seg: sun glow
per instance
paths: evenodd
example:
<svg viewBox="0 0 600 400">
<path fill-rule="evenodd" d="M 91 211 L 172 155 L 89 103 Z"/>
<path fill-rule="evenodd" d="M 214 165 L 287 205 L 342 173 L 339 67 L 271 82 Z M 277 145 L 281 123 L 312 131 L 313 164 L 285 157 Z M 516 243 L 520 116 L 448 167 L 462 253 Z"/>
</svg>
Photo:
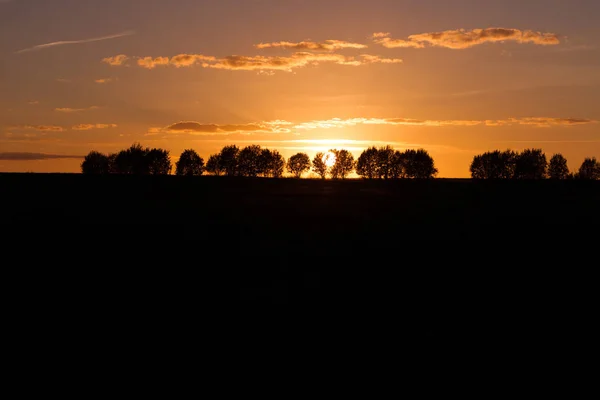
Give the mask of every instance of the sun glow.
<svg viewBox="0 0 600 400">
<path fill-rule="evenodd" d="M 336 156 L 334 153 L 330 152 L 327 153 L 323 155 L 323 161 L 328 168 L 330 168 L 334 166 L 336 161 Z"/>
</svg>

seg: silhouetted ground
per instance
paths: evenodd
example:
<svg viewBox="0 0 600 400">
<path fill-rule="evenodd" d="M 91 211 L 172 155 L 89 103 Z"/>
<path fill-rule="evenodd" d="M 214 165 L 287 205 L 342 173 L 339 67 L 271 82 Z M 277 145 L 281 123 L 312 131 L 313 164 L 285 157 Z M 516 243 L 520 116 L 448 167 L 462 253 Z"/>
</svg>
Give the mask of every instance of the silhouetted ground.
<svg viewBox="0 0 600 400">
<path fill-rule="evenodd" d="M 541 341 L 569 334 L 584 338 L 596 333 L 593 322 L 600 240 L 600 182 L 567 181 L 507 182 L 475 182 L 468 180 L 400 181 L 343 181 L 248 179 L 213 177 L 190 178 L 21 174 L 0 174 L 4 239 L 4 271 L 16 304 L 28 304 L 38 318 L 79 315 L 83 325 L 94 324 L 94 318 L 108 318 L 128 326 L 159 321 L 186 335 L 198 321 L 265 316 L 282 320 L 294 315 L 284 326 L 345 327 L 351 330 L 354 322 L 370 327 L 381 335 L 404 334 L 434 343 L 487 338 Z M 312 321 L 312 326 L 299 323 L 303 319 Z"/>
</svg>

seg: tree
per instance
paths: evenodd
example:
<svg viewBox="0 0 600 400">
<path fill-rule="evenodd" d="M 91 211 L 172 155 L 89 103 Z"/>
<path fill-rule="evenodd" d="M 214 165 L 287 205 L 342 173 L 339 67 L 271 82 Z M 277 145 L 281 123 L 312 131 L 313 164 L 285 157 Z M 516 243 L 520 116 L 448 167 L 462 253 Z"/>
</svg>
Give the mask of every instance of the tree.
<svg viewBox="0 0 600 400">
<path fill-rule="evenodd" d="M 513 179 L 515 172 L 515 166 L 517 154 L 511 150 L 507 150 L 503 152 L 496 150 L 492 152 L 488 152 L 475 156 L 470 167 L 471 174 L 473 179 Z"/>
<path fill-rule="evenodd" d="M 359 157 L 357 161 L 356 167 L 356 171 L 358 175 L 366 179 L 376 179 L 379 175 L 379 170 L 378 166 L 379 158 L 379 152 L 376 147 L 370 147 L 363 151 Z"/>
<path fill-rule="evenodd" d="M 285 163 L 285 160 L 281 154 L 276 150 L 262 149 L 259 158 L 259 166 L 260 174 L 265 177 L 270 177 L 279 178 L 283 175 Z"/>
<path fill-rule="evenodd" d="M 517 179 L 543 179 L 546 177 L 548 164 L 546 157 L 541 149 L 526 149 L 516 155 L 515 163 L 514 178 Z"/>
<path fill-rule="evenodd" d="M 405 163 L 404 168 L 407 177 L 417 179 L 428 179 L 433 178 L 437 175 L 438 171 L 435 167 L 434 161 L 427 151 L 423 149 L 415 150 L 409 149 L 404 152 L 404 159 Z"/>
<path fill-rule="evenodd" d="M 108 156 L 103 154 L 96 151 L 91 151 L 84 159 L 81 165 L 81 169 L 83 174 L 95 175 L 104 174 L 110 174 L 110 161 Z"/>
<path fill-rule="evenodd" d="M 326 156 L 323 152 L 318 152 L 315 156 L 312 162 L 312 167 L 314 172 L 318 174 L 322 179 L 326 179 L 327 175 L 329 172 L 329 168 L 327 164 L 328 159 L 332 155 L 328 154 Z"/>
<path fill-rule="evenodd" d="M 330 173 L 333 179 L 345 179 L 355 168 L 356 163 L 352 154 L 348 151 L 344 149 L 341 150 L 333 149 L 329 152 L 335 155 L 335 162 L 331 169 Z"/>
<path fill-rule="evenodd" d="M 208 160 L 206 166 L 206 171 L 217 176 L 219 176 L 225 173 L 226 171 L 225 167 L 221 164 L 221 158 L 220 154 L 215 154 L 217 155 L 211 155 Z"/>
<path fill-rule="evenodd" d="M 287 168 L 288 172 L 292 174 L 297 178 L 301 178 L 302 174 L 310 170 L 311 166 L 311 162 L 309 156 L 305 153 L 297 153 L 289 158 L 287 164 Z"/>
<path fill-rule="evenodd" d="M 377 165 L 378 177 L 381 179 L 390 179 L 393 175 L 395 152 L 393 148 L 390 145 L 378 149 L 377 155 Z"/>
<path fill-rule="evenodd" d="M 172 166 L 168 150 L 161 149 L 157 148 L 153 148 L 147 152 L 146 157 L 145 155 L 148 170 L 148 174 L 153 175 L 169 175 L 172 169 Z"/>
<path fill-rule="evenodd" d="M 108 155 L 109 169 L 109 173 L 111 174 L 115 174 L 119 173 L 116 162 L 118 154 L 116 153 L 112 153 Z"/>
<path fill-rule="evenodd" d="M 145 175 L 149 175 L 149 168 L 147 155 L 151 149 L 143 148 L 141 144 L 135 142 L 130 148 L 119 152 L 115 158 L 115 168 L 116 172 L 122 174 Z"/>
<path fill-rule="evenodd" d="M 405 153 L 399 151 L 395 151 L 392 161 L 390 172 L 390 176 L 394 179 L 399 179 L 407 177 L 406 173 L 406 169 L 405 167 L 407 158 Z"/>
<path fill-rule="evenodd" d="M 204 171 L 204 160 L 197 154 L 195 150 L 191 149 L 187 149 L 182 152 L 179 159 L 176 163 L 176 175 L 181 176 L 201 176 Z"/>
<path fill-rule="evenodd" d="M 579 169 L 577 176 L 578 179 L 591 180 L 600 180 L 600 162 L 597 161 L 595 157 L 591 158 L 586 158 Z"/>
<path fill-rule="evenodd" d="M 235 145 L 224 146 L 219 155 L 219 163 L 220 167 L 224 170 L 227 176 L 233 176 L 238 175 L 238 156 L 240 152 L 239 148 Z"/>
<path fill-rule="evenodd" d="M 554 154 L 550 160 L 548 170 L 548 177 L 551 179 L 556 179 L 561 180 L 569 178 L 570 174 L 567 164 L 567 160 L 563 155 L 559 153 L 560 154 Z"/>
<path fill-rule="evenodd" d="M 237 169 L 238 175 L 248 177 L 254 177 L 258 176 L 261 171 L 260 165 L 261 147 L 257 145 L 251 145 L 242 149 L 239 153 L 238 158 Z"/>
</svg>

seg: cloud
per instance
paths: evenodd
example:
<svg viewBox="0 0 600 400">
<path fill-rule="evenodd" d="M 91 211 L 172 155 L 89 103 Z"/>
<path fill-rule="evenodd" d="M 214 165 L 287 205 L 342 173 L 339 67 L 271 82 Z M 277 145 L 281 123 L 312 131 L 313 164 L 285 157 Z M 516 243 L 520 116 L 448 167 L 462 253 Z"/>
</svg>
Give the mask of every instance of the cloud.
<svg viewBox="0 0 600 400">
<path fill-rule="evenodd" d="M 240 56 L 234 55 L 220 59 L 215 63 L 202 65 L 205 67 L 218 69 L 255 71 L 262 70 L 278 70 L 290 72 L 294 69 L 305 67 L 309 65 L 317 65 L 324 62 L 329 62 L 341 65 L 349 65 L 356 66 L 361 65 L 361 62 L 356 60 L 352 57 L 348 57 L 337 54 L 317 54 L 306 52 L 299 52 L 287 57 L 282 57 L 274 56 L 270 57 L 260 56 Z"/>
<path fill-rule="evenodd" d="M 64 131 L 64 128 L 60 126 L 50 125 L 21 125 L 23 126 L 14 127 L 14 129 L 36 130 L 38 131 L 45 132 L 60 132 Z"/>
<path fill-rule="evenodd" d="M 180 54 L 170 58 L 161 56 L 156 58 L 150 57 L 142 57 L 138 58 L 137 64 L 143 68 L 152 69 L 158 66 L 166 66 L 171 65 L 177 68 L 186 67 L 190 67 L 199 63 L 207 61 L 214 61 L 216 58 L 212 56 L 207 56 L 199 54 Z"/>
<path fill-rule="evenodd" d="M 122 54 L 111 57 L 107 57 L 103 59 L 102 58 L 102 62 L 106 63 L 112 66 L 123 66 L 128 61 L 129 57 L 125 55 Z"/>
<path fill-rule="evenodd" d="M 528 118 L 515 119 L 511 119 L 511 122 L 517 121 L 516 122 L 521 125 L 531 125 L 539 127 L 566 126 L 585 125 L 593 123 L 597 123 L 598 121 L 588 119 L 572 118 L 554 118 L 532 117 L 526 117 Z"/>
<path fill-rule="evenodd" d="M 39 103 L 39 101 L 35 100 L 33 101 L 28 101 L 28 104 L 31 105 L 38 105 Z"/>
<path fill-rule="evenodd" d="M 57 159 L 76 158 L 84 158 L 84 156 L 79 156 L 64 154 L 56 154 L 34 153 L 0 153 L 0 160 L 5 161 L 37 161 Z"/>
<path fill-rule="evenodd" d="M 205 61 L 214 61 L 216 58 L 212 56 L 207 56 L 199 54 L 181 54 L 171 57 L 170 64 L 178 68 L 183 67 L 188 67 L 200 62 Z"/>
<path fill-rule="evenodd" d="M 565 127 L 579 125 L 584 125 L 597 123 L 598 121 L 590 119 L 564 118 L 528 117 L 526 118 L 511 118 L 503 120 L 424 120 L 404 118 L 359 118 L 343 119 L 335 118 L 327 120 L 318 120 L 300 123 L 294 126 L 295 129 L 306 130 L 323 129 L 340 128 L 359 125 L 375 125 L 408 126 L 443 127 L 465 127 L 480 126 L 493 127 L 513 125 L 524 125 L 540 127 L 557 127 L 561 126 Z"/>
<path fill-rule="evenodd" d="M 385 33 L 382 32 L 378 33 L 373 33 L 372 37 L 375 43 L 380 44 L 387 48 L 425 48 L 424 44 L 414 41 L 397 39 L 393 39 L 389 37 L 390 33 Z"/>
<path fill-rule="evenodd" d="M 65 45 L 76 44 L 80 44 L 101 41 L 113 39 L 132 35 L 136 33 L 133 30 L 106 36 L 87 39 L 79 40 L 60 41 L 43 44 L 38 45 L 28 48 L 23 49 L 16 52 L 17 53 L 21 53 L 33 51 L 53 47 Z"/>
<path fill-rule="evenodd" d="M 15 152 L 0 152 L 0 160 L 5 161 L 38 161 L 52 159 L 81 159 L 85 156 L 69 155 L 48 154 L 42 153 Z"/>
<path fill-rule="evenodd" d="M 73 130 L 81 131 L 95 129 L 100 129 L 115 128 L 118 126 L 115 124 L 79 124 L 72 127 Z"/>
<path fill-rule="evenodd" d="M 142 67 L 145 68 L 150 69 L 154 69 L 156 66 L 167 65 L 169 64 L 169 58 L 167 57 L 158 57 L 154 58 L 150 57 L 145 57 L 137 60 L 137 64 Z"/>
<path fill-rule="evenodd" d="M 304 51 L 308 50 L 315 51 L 334 51 L 344 49 L 363 49 L 368 47 L 367 45 L 356 43 L 339 40 L 326 40 L 323 42 L 306 41 L 296 42 L 292 42 L 284 41 L 268 43 L 261 43 L 254 46 L 259 49 L 279 48 L 289 50 L 300 50 Z"/>
<path fill-rule="evenodd" d="M 67 108 L 69 107 L 63 108 L 56 108 L 53 110 L 57 112 L 70 113 L 80 112 L 84 111 L 97 109 L 100 107 L 96 106 L 90 106 L 92 107 L 84 108 Z"/>
<path fill-rule="evenodd" d="M 288 133 L 291 131 L 283 126 L 293 124 L 290 122 L 278 120 L 274 121 L 242 124 L 205 124 L 193 121 L 183 121 L 175 123 L 164 128 L 151 128 L 146 135 L 148 136 L 162 133 L 181 134 L 204 135 L 227 135 L 237 133 L 247 134 L 250 133 Z"/>
<path fill-rule="evenodd" d="M 200 65 L 204 68 L 231 70 L 253 71 L 269 73 L 273 71 L 283 71 L 290 72 L 295 69 L 322 63 L 333 63 L 338 65 L 357 66 L 375 63 L 402 63 L 401 59 L 382 58 L 378 56 L 365 54 L 361 55 L 362 59 L 334 53 L 324 53 L 296 52 L 289 56 L 245 56 L 235 55 L 219 58 L 198 54 L 181 54 L 170 58 L 162 56 L 156 57 L 140 57 L 136 60 L 138 66 L 148 69 L 153 69 L 160 66 L 174 66 L 178 68 Z M 116 57 L 128 57 L 121 55 L 103 60 L 114 65 L 123 65 L 122 60 L 114 61 Z"/>
<path fill-rule="evenodd" d="M 482 29 L 464 30 L 466 29 L 451 30 L 410 35 L 407 40 L 390 38 L 390 34 L 381 32 L 372 34 L 373 41 L 388 48 L 424 48 L 425 44 L 452 49 L 465 49 L 486 43 L 493 43 L 511 41 L 523 44 L 528 43 L 539 45 L 556 45 L 560 44 L 560 40 L 557 34 L 553 33 L 545 33 L 528 30 L 524 30 L 505 28 L 488 28 Z"/>
<path fill-rule="evenodd" d="M 364 54 L 360 56 L 363 58 L 363 63 L 379 63 L 388 64 L 403 63 L 403 59 L 392 58 L 394 59 L 388 58 L 381 58 L 380 56 Z"/>
<path fill-rule="evenodd" d="M 589 119 L 533 117 L 521 118 L 510 118 L 502 120 L 428 120 L 405 118 L 373 118 L 357 117 L 347 119 L 335 118 L 324 120 L 315 120 L 303 122 L 293 122 L 282 120 L 265 121 L 243 124 L 210 124 L 193 121 L 181 121 L 165 127 L 155 127 L 148 130 L 146 136 L 162 134 L 187 134 L 203 136 L 214 136 L 218 135 L 268 133 L 298 133 L 298 131 L 307 131 L 319 129 L 335 129 L 365 125 L 417 127 L 472 127 L 476 126 L 489 127 L 520 125 L 540 127 L 565 127 L 598 123 L 598 121 Z"/>
<path fill-rule="evenodd" d="M 102 79 L 98 79 L 94 80 L 95 83 L 102 84 L 109 83 L 113 81 L 113 78 L 100 78 Z"/>
</svg>

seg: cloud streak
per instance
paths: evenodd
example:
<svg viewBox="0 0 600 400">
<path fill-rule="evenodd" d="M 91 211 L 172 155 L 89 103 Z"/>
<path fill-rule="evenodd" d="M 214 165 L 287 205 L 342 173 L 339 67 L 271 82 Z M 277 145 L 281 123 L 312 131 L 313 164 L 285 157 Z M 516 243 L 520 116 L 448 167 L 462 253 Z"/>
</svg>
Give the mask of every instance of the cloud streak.
<svg viewBox="0 0 600 400">
<path fill-rule="evenodd" d="M 85 156 L 69 155 L 48 154 L 42 153 L 16 152 L 0 152 L 0 160 L 5 161 L 39 161 L 53 159 L 81 159 Z"/>
<path fill-rule="evenodd" d="M 72 129 L 78 131 L 83 131 L 95 129 L 102 129 L 115 128 L 118 126 L 115 124 L 80 124 L 73 126 Z"/>
<path fill-rule="evenodd" d="M 268 43 L 262 43 L 255 45 L 256 48 L 261 49 L 280 49 L 293 50 L 308 51 L 306 50 L 315 51 L 333 51 L 345 49 L 364 49 L 368 47 L 367 45 L 356 43 L 339 40 L 326 40 L 322 42 L 307 41 L 295 42 L 284 41 Z"/>
<path fill-rule="evenodd" d="M 114 39 L 132 35 L 136 34 L 133 30 L 124 32 L 106 36 L 87 39 L 79 40 L 58 41 L 42 44 L 27 48 L 19 50 L 15 53 L 22 53 L 40 50 L 52 47 L 67 45 L 76 44 L 81 44 L 101 41 Z"/>
<path fill-rule="evenodd" d="M 209 136 L 238 134 L 295 133 L 320 129 L 335 129 L 366 125 L 417 127 L 473 127 L 477 126 L 491 128 L 505 126 L 533 126 L 541 128 L 558 127 L 567 127 L 599 123 L 593 119 L 570 118 L 531 117 L 521 118 L 510 118 L 502 120 L 427 120 L 404 118 L 370 118 L 358 117 L 347 119 L 334 118 L 326 120 L 315 120 L 303 122 L 293 122 L 282 120 L 266 121 L 244 124 L 218 124 L 202 123 L 194 121 L 181 121 L 165 127 L 158 127 L 150 128 L 146 136 L 161 134 L 186 134 L 202 136 Z"/>
<path fill-rule="evenodd" d="M 61 108 L 56 108 L 53 110 L 57 112 L 68 113 L 72 113 L 85 111 L 98 109 L 100 107 L 96 106 L 90 106 L 92 107 L 84 108 L 71 108 L 67 107 Z"/>
<path fill-rule="evenodd" d="M 316 66 L 322 63 L 330 63 L 348 66 L 359 66 L 376 63 L 393 64 L 402 63 L 402 59 L 383 58 L 375 55 L 363 54 L 358 57 L 354 57 L 333 53 L 296 52 L 289 56 L 246 56 L 234 55 L 221 58 L 199 54 L 181 54 L 170 58 L 165 56 L 153 57 L 137 57 L 137 66 L 150 70 L 160 67 L 173 66 L 177 68 L 190 67 L 198 65 L 204 68 L 214 69 L 244 71 L 282 71 L 291 72 L 295 69 L 306 67 L 310 65 Z M 114 66 L 123 66 L 129 57 L 122 55 L 106 58 L 102 61 Z"/>
<path fill-rule="evenodd" d="M 543 46 L 560 44 L 560 40 L 557 34 L 553 33 L 545 33 L 529 30 L 523 30 L 508 28 L 495 28 L 478 29 L 468 30 L 462 29 L 433 32 L 411 35 L 406 39 L 394 39 L 390 37 L 390 33 L 381 32 L 372 34 L 372 38 L 374 42 L 388 48 L 425 48 L 427 44 L 432 46 L 453 49 L 465 49 L 486 43 L 494 43 L 510 41 L 522 44 L 528 43 Z"/>
</svg>

